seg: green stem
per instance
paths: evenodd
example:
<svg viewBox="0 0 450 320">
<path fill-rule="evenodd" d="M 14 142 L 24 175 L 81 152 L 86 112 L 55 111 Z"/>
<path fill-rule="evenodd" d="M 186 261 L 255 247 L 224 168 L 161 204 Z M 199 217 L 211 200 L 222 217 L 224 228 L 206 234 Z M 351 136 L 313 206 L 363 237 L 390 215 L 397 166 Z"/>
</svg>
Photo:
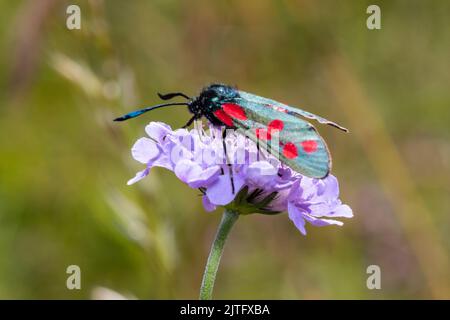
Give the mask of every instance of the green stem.
<svg viewBox="0 0 450 320">
<path fill-rule="evenodd" d="M 215 280 L 218 268 L 223 251 L 226 239 L 232 227 L 237 220 L 239 216 L 238 212 L 227 209 L 225 209 L 222 218 L 209 254 L 208 260 L 206 265 L 200 290 L 200 300 L 208 300 L 212 299 L 212 294 Z"/>
</svg>

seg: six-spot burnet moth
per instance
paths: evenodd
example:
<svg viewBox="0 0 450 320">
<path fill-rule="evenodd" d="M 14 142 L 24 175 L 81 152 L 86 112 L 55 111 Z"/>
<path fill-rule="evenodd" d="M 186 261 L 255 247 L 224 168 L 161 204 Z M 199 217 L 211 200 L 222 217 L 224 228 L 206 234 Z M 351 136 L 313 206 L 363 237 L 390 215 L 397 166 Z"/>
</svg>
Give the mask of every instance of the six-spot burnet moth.
<svg viewBox="0 0 450 320">
<path fill-rule="evenodd" d="M 213 84 L 204 88 L 197 97 L 191 98 L 182 93 L 172 93 L 164 95 L 158 94 L 161 99 L 168 100 L 178 96 L 185 98 L 188 102 L 162 104 L 131 112 L 113 120 L 122 121 L 136 117 L 148 111 L 163 107 L 181 105 L 186 106 L 193 115 L 184 127 L 188 127 L 195 120 L 206 117 L 212 125 L 243 132 L 253 141 L 269 150 L 279 150 L 277 155 L 281 161 L 297 172 L 312 178 L 325 178 L 331 170 L 331 156 L 325 142 L 314 127 L 303 118 L 316 120 L 320 123 L 330 125 L 348 133 L 346 128 L 328 120 L 303 110 L 286 105 L 276 101 L 238 90 L 230 86 L 219 84 Z M 275 131 L 279 135 L 276 141 L 279 148 L 275 149 L 271 144 L 272 136 Z M 226 130 L 224 130 L 223 141 L 225 141 Z M 224 149 L 226 155 L 226 144 L 223 143 Z"/>
</svg>

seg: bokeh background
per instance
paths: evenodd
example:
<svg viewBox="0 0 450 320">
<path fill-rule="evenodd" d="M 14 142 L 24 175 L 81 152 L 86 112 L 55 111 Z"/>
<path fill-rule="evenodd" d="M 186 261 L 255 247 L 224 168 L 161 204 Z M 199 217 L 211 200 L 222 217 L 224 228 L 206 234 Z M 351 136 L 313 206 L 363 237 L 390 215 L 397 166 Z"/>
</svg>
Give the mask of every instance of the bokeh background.
<svg viewBox="0 0 450 320">
<path fill-rule="evenodd" d="M 148 178 L 131 187 L 125 184 L 142 166 L 131 158 L 129 150 L 150 120 L 163 121 L 180 128 L 189 117 L 188 112 L 166 108 L 126 123 L 113 123 L 111 119 L 133 109 L 158 102 L 156 92 L 182 91 L 193 96 L 209 82 L 229 83 L 250 92 L 301 107 L 347 126 L 352 132 L 348 135 L 328 127 L 319 127 L 333 154 L 333 173 L 340 179 L 341 199 L 352 207 L 356 216 L 342 227 L 308 228 L 307 238 L 301 235 L 285 214 L 276 216 L 252 215 L 239 219 L 226 247 L 215 288 L 215 298 L 324 299 L 450 298 L 449 250 L 450 246 L 450 129 L 450 38 L 448 1 L 353 1 L 313 0 L 147 1 L 80 1 L 1 1 L 0 19 L 0 298 L 46 298 L 89 299 L 120 295 L 143 299 L 197 299 L 203 268 L 222 212 L 205 213 L 197 191 L 187 188 L 171 172 L 155 169 Z M 66 266 L 74 264 L 81 266 L 82 290 L 66 289 Z M 382 267 L 382 290 L 368 290 L 366 268 L 373 264 Z M 368 30 L 366 9 L 371 3 L 381 6 L 382 30 Z M 76 3 L 81 9 L 81 30 L 66 29 L 67 5 Z"/>
</svg>

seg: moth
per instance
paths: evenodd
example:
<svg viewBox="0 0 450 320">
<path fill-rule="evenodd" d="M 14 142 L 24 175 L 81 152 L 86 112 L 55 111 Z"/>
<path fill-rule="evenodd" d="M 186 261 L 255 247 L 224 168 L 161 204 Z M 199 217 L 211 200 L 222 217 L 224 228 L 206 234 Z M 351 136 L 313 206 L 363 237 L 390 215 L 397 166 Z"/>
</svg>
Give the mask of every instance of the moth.
<svg viewBox="0 0 450 320">
<path fill-rule="evenodd" d="M 324 140 L 319 134 L 315 127 L 304 119 L 315 120 L 322 124 L 329 125 L 348 133 L 347 129 L 336 123 L 301 109 L 295 108 L 271 99 L 266 98 L 242 91 L 230 86 L 221 84 L 211 84 L 203 89 L 198 96 L 192 98 L 180 92 L 157 95 L 163 100 L 169 100 L 180 96 L 188 101 L 161 104 L 134 111 L 113 120 L 122 121 L 130 119 L 152 110 L 168 106 L 187 106 L 192 116 L 184 127 L 190 126 L 194 121 L 205 117 L 213 126 L 224 127 L 242 132 L 255 143 L 265 146 L 267 151 L 278 150 L 277 155 L 281 161 L 295 171 L 308 177 L 322 179 L 330 173 L 332 160 L 329 150 Z M 279 135 L 276 144 L 280 144 L 275 149 L 271 140 L 275 132 Z M 224 142 L 224 148 L 226 154 L 226 146 Z M 225 140 L 226 129 L 223 136 Z"/>
</svg>

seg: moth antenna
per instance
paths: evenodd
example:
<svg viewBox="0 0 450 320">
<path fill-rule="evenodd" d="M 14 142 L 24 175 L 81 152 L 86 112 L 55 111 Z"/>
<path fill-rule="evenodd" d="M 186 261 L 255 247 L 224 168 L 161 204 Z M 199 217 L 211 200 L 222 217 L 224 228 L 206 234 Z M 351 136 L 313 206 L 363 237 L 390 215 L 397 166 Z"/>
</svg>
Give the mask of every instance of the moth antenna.
<svg viewBox="0 0 450 320">
<path fill-rule="evenodd" d="M 169 100 L 175 97 L 180 96 L 186 98 L 188 100 L 192 100 L 192 98 L 191 98 L 185 94 L 180 92 L 175 92 L 177 93 L 171 93 L 165 94 L 157 93 L 160 99 L 165 100 Z"/>
<path fill-rule="evenodd" d="M 133 118 L 137 117 L 149 111 L 160 108 L 170 106 L 178 106 L 182 105 L 185 106 L 189 106 L 189 103 L 169 103 L 165 104 L 161 104 L 134 111 L 131 112 L 120 117 L 114 119 L 114 121 L 124 121 Z"/>
</svg>

